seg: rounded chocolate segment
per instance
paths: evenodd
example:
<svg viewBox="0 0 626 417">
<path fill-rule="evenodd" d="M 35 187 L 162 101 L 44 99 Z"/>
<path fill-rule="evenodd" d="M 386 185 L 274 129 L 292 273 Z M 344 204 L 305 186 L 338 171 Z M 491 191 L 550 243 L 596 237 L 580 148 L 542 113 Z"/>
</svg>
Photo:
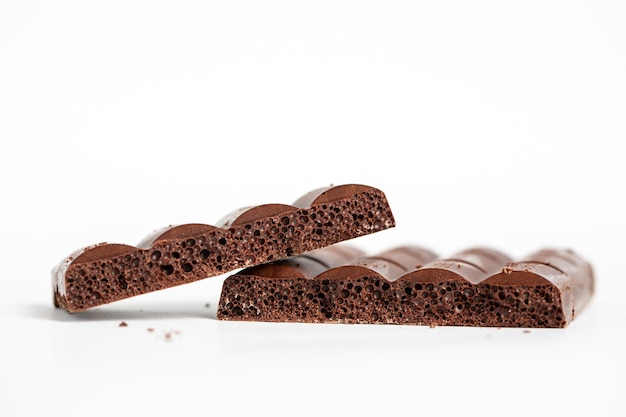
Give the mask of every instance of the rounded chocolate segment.
<svg viewBox="0 0 626 417">
<path fill-rule="evenodd" d="M 508 263 L 500 272 L 492 275 L 483 281 L 484 284 L 494 285 L 503 286 L 501 285 L 511 286 L 520 285 L 525 286 L 548 285 L 553 285 L 561 289 L 568 283 L 564 279 L 562 271 L 549 265 L 543 263 L 529 262 Z"/>
<path fill-rule="evenodd" d="M 543 249 L 527 256 L 522 262 L 535 263 L 541 263 L 555 268 L 564 273 L 580 268 L 584 263 L 570 251 L 551 249 Z"/>
<path fill-rule="evenodd" d="M 235 211 L 218 222 L 219 227 L 227 227 L 236 226 L 257 221 L 264 218 L 276 216 L 283 213 L 294 211 L 297 207 L 281 204 L 267 204 L 258 206 L 245 208 Z"/>
<path fill-rule="evenodd" d="M 339 279 L 343 276 L 352 276 L 359 273 L 364 274 L 368 272 L 376 275 L 388 281 L 395 281 L 405 274 L 436 258 L 435 254 L 429 250 L 415 246 L 402 246 L 381 253 L 372 257 L 360 257 L 356 260 L 343 267 L 339 268 L 334 273 L 332 270 L 325 273 L 319 278 L 328 278 Z M 352 267 L 358 267 L 353 270 Z"/>
<path fill-rule="evenodd" d="M 436 254 L 428 249 L 415 246 L 402 246 L 381 253 L 377 255 L 377 258 L 384 259 L 395 263 L 404 269 L 405 272 L 420 268 L 425 264 L 431 262 L 437 258 Z"/>
<path fill-rule="evenodd" d="M 365 256 L 364 252 L 356 248 L 346 245 L 336 244 L 328 247 L 314 250 L 301 255 L 303 257 L 308 257 L 313 259 L 324 265 L 327 268 L 333 268 L 348 263 L 357 258 Z"/>
<path fill-rule="evenodd" d="M 486 311 L 492 311 L 498 314 L 482 314 L 481 323 L 493 326 L 497 325 L 521 327 L 565 327 L 573 319 L 573 300 L 571 288 L 567 278 L 562 272 L 555 268 L 542 263 L 526 262 L 508 263 L 502 270 L 483 281 L 477 288 L 480 293 L 487 296 L 480 300 L 479 309 Z"/>
<path fill-rule="evenodd" d="M 180 239 L 185 239 L 205 235 L 212 232 L 218 228 L 214 226 L 203 224 L 183 224 L 185 225 L 168 226 L 157 230 L 145 237 L 142 241 L 137 244 L 137 248 L 144 249 L 149 249 L 155 242 Z"/>
<path fill-rule="evenodd" d="M 459 252 L 447 260 L 462 262 L 473 266 L 488 275 L 499 271 L 503 265 L 511 261 L 510 257 L 502 252 L 494 249 L 481 247 L 482 248 L 472 248 Z"/>
<path fill-rule="evenodd" d="M 214 226 L 202 224 L 183 224 L 185 225 L 173 226 L 165 230 L 160 234 L 153 239 L 153 242 L 168 240 L 185 239 L 202 235 L 215 231 L 217 228 Z"/>
<path fill-rule="evenodd" d="M 305 208 L 317 204 L 321 204 L 343 199 L 347 196 L 375 190 L 371 187 L 357 184 L 346 184 L 348 185 L 332 186 L 314 190 L 304 195 L 294 202 L 293 206 L 301 208 Z"/>
<path fill-rule="evenodd" d="M 301 278 L 311 279 L 321 273 L 326 269 L 325 265 L 313 259 L 303 256 L 293 257 L 248 268 L 241 274 L 276 279 L 292 278 L 296 279 Z"/>
<path fill-rule="evenodd" d="M 403 280 L 419 282 L 438 282 L 454 280 L 459 281 L 466 281 L 472 284 L 476 284 L 487 278 L 490 274 L 499 270 L 511 259 L 508 256 L 497 250 L 488 248 L 471 248 L 457 253 L 450 258 L 440 260 L 436 260 L 415 271 L 411 272 L 402 278 Z"/>
<path fill-rule="evenodd" d="M 125 255 L 136 251 L 136 248 L 132 246 L 121 244 L 114 244 L 102 243 L 85 250 L 72 261 L 72 264 L 76 265 L 78 264 L 96 261 L 103 259 Z"/>
<path fill-rule="evenodd" d="M 521 270 L 527 274 L 534 274 L 537 281 L 543 278 L 562 291 L 572 288 L 572 311 L 579 311 L 587 304 L 594 292 L 594 275 L 590 264 L 583 260 L 579 255 L 568 249 L 555 249 L 549 248 L 537 251 L 528 256 L 521 262 L 509 265 L 505 268 L 504 273 L 492 278 L 496 282 L 501 282 L 505 285 L 510 285 L 511 277 L 507 280 L 506 275 Z M 524 276 L 524 280 L 531 280 L 531 276 Z M 551 269 L 542 268 L 541 265 Z"/>
<path fill-rule="evenodd" d="M 417 270 L 408 273 L 401 277 L 402 281 L 420 282 L 424 283 L 429 282 L 466 281 L 470 283 L 475 284 L 485 279 L 486 274 L 475 266 L 469 263 L 450 260 L 444 260 L 442 261 L 434 261 Z"/>
<path fill-rule="evenodd" d="M 394 280 L 405 272 L 402 268 L 391 262 L 373 257 L 356 260 L 348 265 L 339 266 L 328 270 L 318 275 L 315 279 L 346 280 L 357 277 L 375 277 L 389 281 Z"/>
</svg>

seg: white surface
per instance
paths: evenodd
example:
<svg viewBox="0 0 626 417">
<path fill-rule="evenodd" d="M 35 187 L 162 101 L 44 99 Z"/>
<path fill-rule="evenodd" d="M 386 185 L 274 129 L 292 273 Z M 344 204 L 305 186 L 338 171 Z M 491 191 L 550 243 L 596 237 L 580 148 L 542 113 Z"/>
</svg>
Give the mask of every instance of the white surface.
<svg viewBox="0 0 626 417">
<path fill-rule="evenodd" d="M 2 290 L 0 294 L 0 416 L 49 414 L 110 416 L 128 408 L 143 415 L 208 415 L 220 413 L 295 415 L 430 415 L 434 412 L 458 415 L 624 415 L 624 296 L 625 170 L 620 145 L 626 136 L 626 7 L 623 2 L 306 2 L 20 2 L 0 2 L 0 152 Z M 426 246 L 444 255 L 474 244 L 489 245 L 519 257 L 542 246 L 570 246 L 594 263 L 598 290 L 590 305 L 566 330 L 543 330 L 225 323 L 214 320 L 222 277 L 132 299 L 73 316 L 51 308 L 50 269 L 74 249 L 102 241 L 135 244 L 157 227 L 188 222 L 213 223 L 237 207 L 273 202 L 290 203 L 312 188 L 354 182 L 383 188 L 396 215 L 397 228 L 351 242 L 371 252 L 404 242 Z"/>
</svg>

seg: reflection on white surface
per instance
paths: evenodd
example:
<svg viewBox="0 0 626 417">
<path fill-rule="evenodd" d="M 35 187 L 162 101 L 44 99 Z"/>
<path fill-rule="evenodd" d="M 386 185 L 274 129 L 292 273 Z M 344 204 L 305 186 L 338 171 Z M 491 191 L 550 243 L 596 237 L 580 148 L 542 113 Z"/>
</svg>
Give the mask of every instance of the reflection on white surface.
<svg viewBox="0 0 626 417">
<path fill-rule="evenodd" d="M 13 358 L 13 366 L 5 360 L 2 366 L 6 378 L 2 391 L 23 399 L 32 389 L 42 393 L 47 385 L 54 392 L 61 392 L 71 385 L 75 403 L 83 407 L 100 396 L 94 392 L 121 392 L 133 391 L 159 398 L 140 403 L 143 411 L 163 415 L 170 409 L 193 414 L 202 401 L 210 401 L 213 407 L 226 407 L 237 399 L 239 410 L 249 412 L 281 402 L 275 415 L 290 415 L 292 409 L 311 402 L 311 397 L 322 397 L 327 401 L 354 400 L 348 409 L 366 413 L 407 410 L 406 401 L 421 401 L 421 410 L 433 412 L 445 404 L 448 411 L 461 412 L 465 407 L 461 403 L 473 404 L 487 396 L 492 408 L 508 407 L 524 393 L 524 410 L 549 413 L 587 411 L 609 411 L 613 396 L 618 395 L 619 375 L 613 372 L 624 364 L 614 360 L 625 346 L 620 336 L 607 330 L 612 320 L 626 319 L 619 308 L 593 304 L 566 329 L 531 329 L 312 324 L 224 322 L 214 319 L 217 293 L 208 287 L 210 298 L 198 297 L 197 287 L 194 291 L 179 291 L 176 302 L 155 296 L 148 300 L 131 300 L 72 315 L 41 304 L 10 308 L 13 318 L 1 321 L 5 333 L 14 335 L 5 346 L 5 357 Z M 120 406 L 116 401 L 107 401 L 96 411 L 97 416 L 112 413 Z M 48 405 L 32 404 L 28 410 L 44 411 Z M 301 415 L 317 415 L 320 411 L 305 407 Z M 549 392 L 552 396 L 568 400 L 556 402 L 544 396 Z M 509 415 L 525 415 L 520 409 L 512 409 Z M 567 383 L 586 375 L 578 384 Z M 388 404 L 388 395 L 397 399 Z M 453 394 L 456 400 L 446 405 Z M 487 410 L 486 415 L 498 414 Z"/>
</svg>

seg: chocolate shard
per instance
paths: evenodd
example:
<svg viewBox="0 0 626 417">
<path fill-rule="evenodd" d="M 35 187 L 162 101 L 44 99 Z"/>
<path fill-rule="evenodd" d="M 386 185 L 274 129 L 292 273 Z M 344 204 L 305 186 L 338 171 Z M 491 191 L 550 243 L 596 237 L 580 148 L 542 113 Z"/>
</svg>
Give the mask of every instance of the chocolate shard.
<svg viewBox="0 0 626 417">
<path fill-rule="evenodd" d="M 226 216 L 215 225 L 199 224 L 185 224 L 163 228 L 146 237 L 136 246 L 103 243 L 78 250 L 61 262 L 52 272 L 54 305 L 70 312 L 77 312 L 130 297 L 179 285 L 218 275 L 240 268 L 249 267 L 276 259 L 306 253 L 336 243 L 394 227 L 395 221 L 385 195 L 381 190 L 365 185 L 349 184 L 323 188 L 308 193 L 298 199 L 294 205 L 268 204 L 237 210 Z M 350 249 L 347 254 L 354 255 Z"/>
<path fill-rule="evenodd" d="M 518 262 L 514 262 L 505 254 L 492 248 L 471 248 L 447 258 L 437 258 L 433 252 L 419 247 L 398 247 L 368 258 L 357 251 L 349 253 L 343 244 L 318 250 L 315 254 L 275 261 L 270 264 L 242 270 L 224 281 L 217 317 L 223 320 L 326 323 L 381 323 L 438 326 L 565 327 L 588 302 L 593 292 L 594 280 L 591 266 L 579 256 L 568 250 L 543 249 Z M 330 265 L 318 260 L 325 256 L 337 257 L 339 250 L 344 254 L 342 264 Z"/>
</svg>

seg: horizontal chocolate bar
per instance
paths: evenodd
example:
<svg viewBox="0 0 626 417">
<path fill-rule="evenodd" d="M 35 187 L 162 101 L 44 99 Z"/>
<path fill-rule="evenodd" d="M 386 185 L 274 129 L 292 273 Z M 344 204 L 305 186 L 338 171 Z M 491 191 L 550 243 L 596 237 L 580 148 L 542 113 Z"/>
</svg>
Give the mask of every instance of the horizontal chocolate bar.
<svg viewBox="0 0 626 417">
<path fill-rule="evenodd" d="M 279 258 L 292 256 L 395 226 L 395 221 L 383 191 L 365 185 L 349 184 L 318 189 L 305 194 L 292 205 L 266 204 L 237 210 L 223 218 L 216 226 L 203 224 L 187 224 L 165 228 L 147 237 L 137 246 L 104 243 L 81 249 L 60 263 L 52 272 L 55 305 L 71 312 L 77 312 L 130 297 L 187 283 Z"/>
<path fill-rule="evenodd" d="M 441 260 L 431 251 L 417 247 L 398 247 L 372 257 L 366 257 L 362 252 L 344 245 L 333 245 L 304 255 L 247 268 L 227 278 L 224 283 L 217 313 L 218 319 L 282 322 L 333 323 L 377 323 L 438 326 L 478 326 L 555 328 L 566 327 L 587 303 L 594 290 L 594 279 L 591 266 L 571 250 L 543 249 L 518 262 L 513 262 L 505 253 L 489 248 L 471 248 Z"/>
</svg>

